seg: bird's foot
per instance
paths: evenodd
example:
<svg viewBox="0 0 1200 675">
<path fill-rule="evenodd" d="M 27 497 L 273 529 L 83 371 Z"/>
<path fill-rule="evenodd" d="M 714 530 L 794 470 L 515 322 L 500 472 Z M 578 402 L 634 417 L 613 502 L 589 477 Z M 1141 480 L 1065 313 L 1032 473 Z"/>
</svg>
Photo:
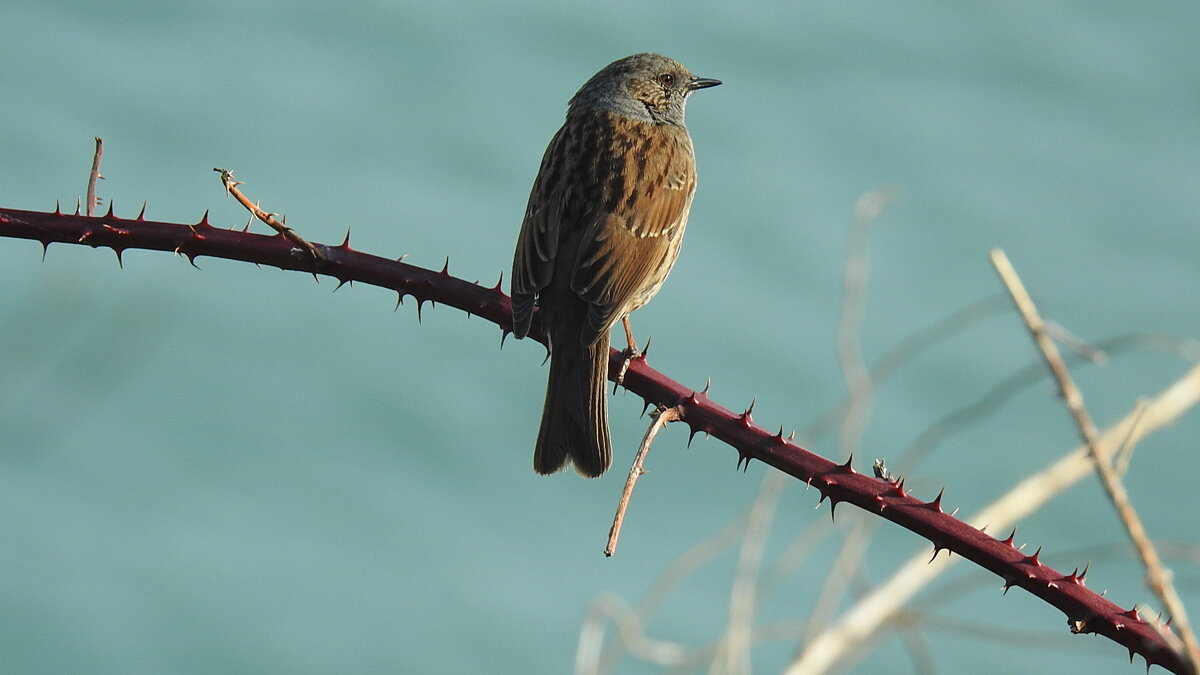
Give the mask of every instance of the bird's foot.
<svg viewBox="0 0 1200 675">
<path fill-rule="evenodd" d="M 635 343 L 631 341 L 628 347 L 622 351 L 624 359 L 617 375 L 614 390 L 614 394 L 617 386 L 623 386 L 624 378 L 631 364 L 635 360 L 640 359 L 644 360 L 648 351 L 652 339 L 647 338 L 646 347 L 639 351 Z"/>
</svg>

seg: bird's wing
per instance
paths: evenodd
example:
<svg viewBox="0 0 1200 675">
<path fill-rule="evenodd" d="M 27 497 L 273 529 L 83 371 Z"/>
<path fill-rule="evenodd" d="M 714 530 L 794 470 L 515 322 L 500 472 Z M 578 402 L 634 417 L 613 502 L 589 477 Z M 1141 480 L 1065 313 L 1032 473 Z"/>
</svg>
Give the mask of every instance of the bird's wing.
<svg viewBox="0 0 1200 675">
<path fill-rule="evenodd" d="M 588 225 L 581 238 L 571 283 L 572 290 L 591 305 L 589 319 L 590 337 L 585 330 L 582 338 L 585 342 L 607 332 L 615 321 L 647 300 L 638 296 L 660 283 L 674 262 L 696 185 L 695 166 L 692 145 L 685 129 L 668 125 L 652 127 L 648 133 L 630 133 L 627 143 L 615 142 L 609 146 L 624 154 L 608 165 L 616 168 L 602 186 L 601 211 Z M 631 125 L 652 126 L 639 122 L 616 125 L 618 131 Z"/>
<path fill-rule="evenodd" d="M 565 124 L 554 137 L 546 150 L 532 190 L 516 246 L 511 281 L 511 293 L 515 336 L 521 338 L 527 335 L 531 324 L 536 295 L 550 283 L 559 244 L 560 225 L 571 186 L 557 177 L 567 168 L 562 163 L 570 158 L 564 151 L 569 149 Z"/>
</svg>

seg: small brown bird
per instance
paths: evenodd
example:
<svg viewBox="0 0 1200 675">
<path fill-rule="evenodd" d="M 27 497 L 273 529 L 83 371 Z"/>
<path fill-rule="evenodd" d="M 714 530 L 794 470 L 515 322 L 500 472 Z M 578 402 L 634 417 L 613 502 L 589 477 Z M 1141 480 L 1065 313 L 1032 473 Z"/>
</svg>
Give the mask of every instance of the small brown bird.
<svg viewBox="0 0 1200 675">
<path fill-rule="evenodd" d="M 528 334 L 536 304 L 550 340 L 551 362 L 543 414 L 534 454 L 534 470 L 542 475 L 557 472 L 570 462 L 582 476 L 598 477 L 610 466 L 611 454 L 605 387 L 611 328 L 617 320 L 624 320 L 631 352 L 635 349 L 627 317 L 657 294 L 677 258 L 696 184 L 694 149 L 684 122 L 685 102 L 693 91 L 722 84 L 717 80 L 694 77 L 681 63 L 657 54 L 642 53 L 616 61 L 593 76 L 570 100 L 565 123 L 548 145 L 532 189 L 516 247 L 511 282 L 514 334 L 519 339 Z"/>
</svg>

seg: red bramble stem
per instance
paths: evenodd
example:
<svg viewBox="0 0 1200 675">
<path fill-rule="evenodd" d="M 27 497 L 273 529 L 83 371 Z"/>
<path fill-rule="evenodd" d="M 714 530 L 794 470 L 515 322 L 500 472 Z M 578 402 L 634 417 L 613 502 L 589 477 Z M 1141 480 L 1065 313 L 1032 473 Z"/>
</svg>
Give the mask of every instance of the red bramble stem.
<svg viewBox="0 0 1200 675">
<path fill-rule="evenodd" d="M 833 505 L 845 502 L 889 520 L 933 542 L 936 550 L 947 549 L 1000 576 L 1006 588 L 1017 585 L 1065 612 L 1071 631 L 1099 633 L 1143 656 L 1148 662 L 1182 674 L 1191 671 L 1136 611 L 1123 609 L 1085 587 L 1082 573 L 1062 574 L 1040 561 L 1038 552 L 1028 557 L 1014 548 L 1012 535 L 1001 541 L 943 512 L 941 494 L 925 503 L 903 489 L 902 481 L 888 481 L 854 471 L 849 460 L 841 465 L 805 450 L 788 439 L 753 422 L 749 409 L 739 414 L 714 403 L 706 392 L 685 386 L 650 367 L 642 357 L 631 362 L 623 385 L 653 406 L 678 407 L 682 421 L 695 433 L 704 432 L 737 449 L 739 465 L 757 459 L 817 489 Z M 431 270 L 350 249 L 348 240 L 338 246 L 316 245 L 323 257 L 317 261 L 280 235 L 265 235 L 211 227 L 206 217 L 194 225 L 117 218 L 110 212 L 101 218 L 0 208 L 0 236 L 37 240 L 45 246 L 60 242 L 110 248 L 117 252 L 132 248 L 173 252 L 190 258 L 210 256 L 253 263 L 379 286 L 416 299 L 419 307 L 427 301 L 451 306 L 498 324 L 506 336 L 511 330 L 511 304 L 499 285 L 490 288 L 451 276 L 447 268 Z M 625 354 L 614 349 L 610 354 L 609 378 L 615 378 Z M 545 344 L 544 335 L 536 316 L 529 336 Z"/>
</svg>

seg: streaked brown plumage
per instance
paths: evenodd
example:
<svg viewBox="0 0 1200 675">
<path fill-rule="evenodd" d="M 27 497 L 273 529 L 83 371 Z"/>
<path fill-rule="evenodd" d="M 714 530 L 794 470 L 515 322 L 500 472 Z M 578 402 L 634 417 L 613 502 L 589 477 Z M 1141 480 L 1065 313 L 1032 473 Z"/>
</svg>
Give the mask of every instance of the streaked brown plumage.
<svg viewBox="0 0 1200 675">
<path fill-rule="evenodd" d="M 678 254 L 696 184 L 694 152 L 684 121 L 685 100 L 692 91 L 721 84 L 715 80 L 695 78 L 682 64 L 657 54 L 638 54 L 612 63 L 590 79 L 571 100 L 564 125 L 550 142 L 533 187 L 515 251 L 512 280 L 514 333 L 519 339 L 529 332 L 535 304 L 550 338 L 551 363 L 543 415 L 534 454 L 535 472 L 552 474 L 570 463 L 584 476 L 599 477 L 611 463 L 605 384 L 612 324 L 647 303 L 660 290 Z"/>
</svg>

